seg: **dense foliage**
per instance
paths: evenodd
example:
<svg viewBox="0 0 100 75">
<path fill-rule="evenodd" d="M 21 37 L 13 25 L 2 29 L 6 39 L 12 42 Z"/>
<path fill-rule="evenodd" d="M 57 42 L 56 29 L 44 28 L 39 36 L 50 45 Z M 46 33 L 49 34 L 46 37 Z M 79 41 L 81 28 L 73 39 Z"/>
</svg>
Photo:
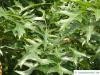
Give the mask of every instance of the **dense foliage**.
<svg viewBox="0 0 100 75">
<path fill-rule="evenodd" d="M 34 1 L 28 0 L 18 0 L 20 1 L 12 0 L 0 0 L 0 6 L 1 4 L 0 11 L 0 60 L 2 64 L 3 68 L 3 75 L 72 75 L 74 70 L 76 69 L 85 70 L 95 69 L 100 70 L 100 45 L 100 0 L 32 0 Z"/>
</svg>

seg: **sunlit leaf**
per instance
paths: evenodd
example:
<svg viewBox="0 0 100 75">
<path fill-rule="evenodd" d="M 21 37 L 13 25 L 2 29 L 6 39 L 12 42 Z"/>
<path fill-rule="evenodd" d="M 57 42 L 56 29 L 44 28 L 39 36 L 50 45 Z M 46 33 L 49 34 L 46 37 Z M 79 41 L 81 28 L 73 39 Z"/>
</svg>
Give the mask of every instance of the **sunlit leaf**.
<svg viewBox="0 0 100 75">
<path fill-rule="evenodd" d="M 100 18 L 100 9 L 96 9 L 95 11 L 95 15 L 97 22 Z"/>
<path fill-rule="evenodd" d="M 24 26 L 18 23 L 17 24 L 15 28 L 14 27 L 13 33 L 14 35 L 19 37 L 19 39 L 22 37 L 25 32 Z"/>
</svg>

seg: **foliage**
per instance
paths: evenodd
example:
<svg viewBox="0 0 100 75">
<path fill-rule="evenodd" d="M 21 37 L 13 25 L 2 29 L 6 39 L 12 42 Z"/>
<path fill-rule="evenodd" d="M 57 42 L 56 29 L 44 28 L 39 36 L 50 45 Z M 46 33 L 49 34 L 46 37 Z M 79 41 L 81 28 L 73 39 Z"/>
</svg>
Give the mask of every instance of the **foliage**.
<svg viewBox="0 0 100 75">
<path fill-rule="evenodd" d="M 99 37 L 100 39 L 100 32 L 99 28 L 100 28 L 99 24 L 100 20 L 100 7 L 99 0 L 45 0 L 38 2 L 26 1 L 26 4 L 25 2 L 21 0 L 22 1 L 10 1 L 14 4 L 8 7 L 0 7 L 0 59 L 1 63 L 2 61 L 3 67 L 4 75 L 18 75 L 16 74 L 25 75 L 34 75 L 32 74 L 39 75 L 71 75 L 73 74 L 73 70 L 78 69 L 100 69 L 99 64 L 100 66 L 100 45 L 99 47 L 100 42 Z"/>
</svg>

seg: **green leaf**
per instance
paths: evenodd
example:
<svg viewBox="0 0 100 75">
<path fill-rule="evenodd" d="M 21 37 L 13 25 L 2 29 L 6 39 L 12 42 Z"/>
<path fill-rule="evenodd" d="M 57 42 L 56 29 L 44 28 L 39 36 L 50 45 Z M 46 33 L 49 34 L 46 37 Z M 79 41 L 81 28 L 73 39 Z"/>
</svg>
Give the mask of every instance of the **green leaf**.
<svg viewBox="0 0 100 75">
<path fill-rule="evenodd" d="M 29 22 L 25 22 L 24 26 L 26 26 L 24 27 L 33 31 L 35 30 L 35 25 L 34 27 L 33 23 Z"/>
<path fill-rule="evenodd" d="M 3 53 L 1 49 L 0 50 L 0 55 L 4 56 L 3 55 Z"/>
<path fill-rule="evenodd" d="M 1 7 L 0 8 L 0 17 L 8 18 L 8 17 L 7 14 L 8 16 L 7 10 L 6 10 Z"/>
<path fill-rule="evenodd" d="M 71 12 L 64 10 L 65 11 L 60 11 L 57 13 L 63 14 L 69 16 L 69 18 L 67 19 L 61 19 L 60 21 L 56 22 L 58 25 L 61 25 L 60 31 L 65 30 L 67 27 L 68 29 L 68 26 L 72 21 L 76 19 L 79 14 L 79 12 L 75 13 L 77 12 Z"/>
<path fill-rule="evenodd" d="M 94 26 L 88 26 L 86 34 L 87 42 L 89 42 L 89 40 L 90 40 L 92 35 L 94 32 Z"/>
<path fill-rule="evenodd" d="M 49 73 L 51 73 L 56 72 L 60 74 L 58 75 L 68 74 L 72 74 L 72 72 L 70 70 L 66 69 L 59 64 L 56 65 L 58 66 L 55 66 L 49 69 L 48 72 Z"/>
<path fill-rule="evenodd" d="M 36 70 L 35 69 L 38 65 L 38 63 L 35 63 L 34 65 L 31 63 L 26 63 L 23 65 L 28 65 L 29 66 L 30 65 L 29 69 L 24 71 L 21 71 L 15 70 L 15 72 L 21 75 L 29 75 L 34 71 L 32 70 Z"/>
<path fill-rule="evenodd" d="M 24 34 L 25 32 L 25 30 L 24 26 L 19 23 L 17 23 L 15 28 L 12 30 L 14 35 L 17 36 L 18 36 L 19 40 Z"/>
<path fill-rule="evenodd" d="M 89 56 L 84 53 L 78 51 L 74 48 L 69 48 L 72 50 L 73 54 L 73 60 L 76 65 L 77 65 L 78 61 L 80 57 L 85 57 L 90 58 L 90 56 Z"/>
<path fill-rule="evenodd" d="M 39 58 L 37 49 L 40 44 L 35 43 L 37 44 L 29 46 L 25 46 L 25 48 L 27 52 L 26 54 L 25 52 L 22 58 L 18 63 L 18 64 L 21 68 L 23 64 L 24 66 L 24 63 L 28 60 L 30 60 L 37 61 L 41 59 Z"/>
<path fill-rule="evenodd" d="M 16 6 L 17 7 L 19 7 L 22 11 L 23 7 L 22 4 L 19 2 L 15 0 L 14 1 L 14 2 Z"/>
<path fill-rule="evenodd" d="M 100 9 L 96 9 L 94 15 L 95 13 L 96 20 L 97 22 L 100 18 Z"/>
</svg>

